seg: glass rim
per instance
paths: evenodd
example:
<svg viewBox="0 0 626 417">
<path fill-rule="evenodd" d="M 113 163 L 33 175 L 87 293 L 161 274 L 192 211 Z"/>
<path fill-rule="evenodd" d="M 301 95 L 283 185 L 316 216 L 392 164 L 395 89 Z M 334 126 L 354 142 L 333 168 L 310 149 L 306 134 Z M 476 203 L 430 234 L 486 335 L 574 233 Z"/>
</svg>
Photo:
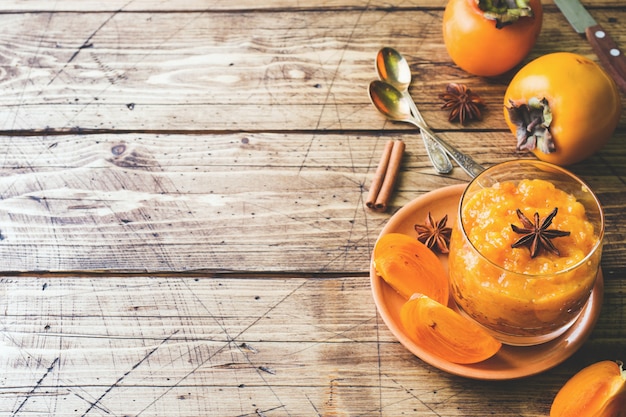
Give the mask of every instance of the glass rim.
<svg viewBox="0 0 626 417">
<path fill-rule="evenodd" d="M 512 274 L 529 279 L 553 276 L 557 276 L 568 273 L 578 268 L 585 263 L 602 247 L 605 229 L 605 220 L 604 211 L 600 202 L 597 196 L 585 181 L 570 171 L 560 166 L 540 160 L 518 159 L 499 163 L 487 168 L 478 175 L 472 179 L 464 190 L 461 196 L 458 207 L 458 220 L 463 239 L 470 245 L 480 258 L 495 268 L 508 274 Z M 474 244 L 467 235 L 463 222 L 462 210 L 464 201 L 470 187 L 491 171 L 504 166 L 521 163 L 549 168 L 567 176 L 576 181 L 588 191 L 598 210 L 600 218 L 600 229 L 597 234 L 598 238 L 597 241 L 587 254 L 578 262 L 565 269 L 556 272 L 548 273 L 531 274 L 510 270 L 494 262 L 483 254 Z"/>
</svg>

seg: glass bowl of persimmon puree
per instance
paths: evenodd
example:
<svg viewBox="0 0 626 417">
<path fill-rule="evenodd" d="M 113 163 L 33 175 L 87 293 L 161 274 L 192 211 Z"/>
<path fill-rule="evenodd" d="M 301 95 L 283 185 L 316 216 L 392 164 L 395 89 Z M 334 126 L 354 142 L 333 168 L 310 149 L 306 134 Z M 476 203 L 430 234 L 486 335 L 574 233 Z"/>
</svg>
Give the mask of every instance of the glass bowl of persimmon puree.
<svg viewBox="0 0 626 417">
<path fill-rule="evenodd" d="M 449 263 L 451 294 L 461 313 L 483 326 L 500 341 L 508 345 L 528 346 L 547 342 L 561 335 L 576 321 L 588 300 L 599 272 L 604 230 L 604 215 L 598 199 L 584 182 L 566 169 L 540 161 L 530 160 L 518 160 L 499 164 L 487 169 L 471 181 L 461 197 L 457 222 L 453 230 L 450 244 Z"/>
</svg>

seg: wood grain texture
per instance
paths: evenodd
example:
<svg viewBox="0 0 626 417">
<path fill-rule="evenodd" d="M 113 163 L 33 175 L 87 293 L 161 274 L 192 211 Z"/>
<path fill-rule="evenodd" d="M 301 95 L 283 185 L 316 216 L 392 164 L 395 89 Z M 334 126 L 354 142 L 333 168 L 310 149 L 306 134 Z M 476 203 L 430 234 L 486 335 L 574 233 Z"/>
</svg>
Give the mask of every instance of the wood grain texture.
<svg viewBox="0 0 626 417">
<path fill-rule="evenodd" d="M 45 0 L 13 0 L 0 3 L 0 11 L 9 12 L 62 12 L 67 11 L 74 12 L 78 11 L 83 12 L 146 11 L 188 12 L 193 11 L 214 12 L 234 10 L 252 10 L 259 11 L 281 9 L 287 9 L 297 11 L 303 11 L 325 9 L 372 9 L 376 8 L 392 10 L 419 8 L 444 8 L 447 0 L 404 0 L 400 2 L 391 2 L 383 0 L 326 0 L 322 1 L 310 0 L 294 2 L 287 0 L 273 0 L 260 3 L 253 0 L 240 0 L 233 2 L 226 0 L 213 0 L 209 2 L 202 0 L 187 0 L 183 2 L 175 0 L 111 0 L 104 2 L 89 0 L 67 0 L 52 2 Z M 584 0 L 583 4 L 590 9 L 622 6 L 621 0 L 598 0 L 590 1 Z M 545 7 L 551 7 L 554 2 L 550 0 L 541 1 Z"/>
<path fill-rule="evenodd" d="M 492 80 L 469 76 L 451 63 L 443 44 L 441 29 L 442 10 L 401 10 L 392 12 L 376 9 L 371 11 L 355 10 L 296 13 L 285 11 L 262 13 L 88 13 L 80 14 L 81 23 L 76 25 L 76 15 L 69 13 L 0 14 L 0 46 L 4 51 L 4 74 L 0 74 L 0 129 L 9 132 L 71 130 L 235 131 L 250 130 L 358 130 L 379 128 L 381 119 L 372 112 L 365 87 L 375 76 L 373 65 L 375 53 L 381 46 L 392 45 L 408 57 L 415 77 L 411 90 L 428 123 L 438 130 L 450 128 L 437 96 L 450 81 L 464 82 L 483 97 L 487 104 L 487 116 L 473 128 L 503 129 L 502 98 L 511 74 Z M 543 32 L 528 60 L 548 52 L 571 51 L 594 57 L 588 44 L 568 26 L 563 16 L 554 9 L 546 12 Z M 597 12 L 615 39 L 626 39 L 626 12 L 612 10 Z"/>
<path fill-rule="evenodd" d="M 236 270 L 240 272 L 367 273 L 372 245 L 390 214 L 416 197 L 441 186 L 467 182 L 468 177 L 457 167 L 451 175 L 439 175 L 430 167 L 420 138 L 415 134 L 383 133 L 372 135 L 232 134 L 216 135 L 104 135 L 0 138 L 0 154 L 6 155 L 0 174 L 0 228 L 3 237 L 0 248 L 4 271 L 44 271 L 101 270 L 135 272 L 192 271 L 216 272 Z M 605 206 L 607 229 L 603 267 L 609 271 L 621 268 L 625 253 L 623 208 L 626 203 L 621 179 L 626 178 L 625 150 L 618 139 L 584 164 L 571 168 L 592 186 Z M 382 215 L 365 208 L 365 198 L 386 138 L 403 138 L 408 146 L 390 210 Z M 483 132 L 479 134 L 448 133 L 444 137 L 486 166 L 511 159 L 514 138 L 509 134 Z M 482 139 L 474 144 L 477 134 Z"/>
<path fill-rule="evenodd" d="M 3 278 L 1 343 L 3 352 L 0 361 L 3 372 L 0 393 L 0 412 L 4 415 L 69 415 L 164 416 L 236 415 L 311 416 L 398 415 L 409 412 L 417 416 L 458 416 L 494 414 L 505 416 L 546 416 L 553 396 L 570 373 L 587 362 L 620 354 L 619 348 L 603 348 L 626 338 L 626 329 L 614 314 L 602 315 L 595 334 L 611 331 L 611 338 L 602 340 L 603 351 L 594 350 L 598 344 L 594 340 L 568 361 L 541 376 L 518 381 L 493 382 L 477 381 L 448 375 L 420 361 L 398 344 L 377 316 L 366 277 L 307 279 L 287 276 L 282 279 L 176 278 L 145 277 L 88 279 L 82 278 Z M 622 318 L 626 310 L 623 301 L 609 295 L 607 305 L 619 304 Z"/>
</svg>

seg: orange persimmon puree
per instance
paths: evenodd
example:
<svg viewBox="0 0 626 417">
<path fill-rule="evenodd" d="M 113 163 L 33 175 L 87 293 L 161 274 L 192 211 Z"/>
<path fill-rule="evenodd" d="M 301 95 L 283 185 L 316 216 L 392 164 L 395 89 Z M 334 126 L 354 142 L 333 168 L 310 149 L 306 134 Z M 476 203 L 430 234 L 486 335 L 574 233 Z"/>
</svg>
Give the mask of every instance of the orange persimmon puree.
<svg viewBox="0 0 626 417">
<path fill-rule="evenodd" d="M 581 263 L 598 244 L 598 233 L 587 219 L 583 205 L 573 196 L 555 187 L 550 181 L 534 179 L 523 180 L 518 183 L 504 182 L 478 190 L 464 205 L 460 216 L 471 246 L 458 227 L 453 230 L 451 244 L 458 253 L 449 259 L 452 294 L 458 306 L 471 317 L 491 330 L 509 335 L 532 336 L 554 333 L 575 320 L 586 302 L 594 284 L 599 265 L 601 249 L 596 250 L 586 261 Z M 536 211 L 542 221 L 556 206 L 559 211 L 548 228 L 571 232 L 569 236 L 551 239 L 561 256 L 542 249 L 535 258 L 531 258 L 529 247 L 511 248 L 512 244 L 522 236 L 512 230 L 511 223 L 523 227 L 516 214 L 518 208 L 533 222 Z"/>
</svg>

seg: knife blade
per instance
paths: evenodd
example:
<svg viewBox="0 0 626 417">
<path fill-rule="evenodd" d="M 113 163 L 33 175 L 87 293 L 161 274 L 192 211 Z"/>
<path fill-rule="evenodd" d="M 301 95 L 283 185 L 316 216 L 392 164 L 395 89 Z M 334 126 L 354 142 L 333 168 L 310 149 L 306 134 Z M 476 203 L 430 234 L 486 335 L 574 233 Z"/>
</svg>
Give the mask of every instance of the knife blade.
<svg viewBox="0 0 626 417">
<path fill-rule="evenodd" d="M 586 35 L 587 40 L 603 66 L 616 83 L 619 88 L 626 94 L 626 58 L 624 52 L 604 29 L 589 13 L 584 7 L 579 0 L 553 0 L 576 32 Z"/>
</svg>

